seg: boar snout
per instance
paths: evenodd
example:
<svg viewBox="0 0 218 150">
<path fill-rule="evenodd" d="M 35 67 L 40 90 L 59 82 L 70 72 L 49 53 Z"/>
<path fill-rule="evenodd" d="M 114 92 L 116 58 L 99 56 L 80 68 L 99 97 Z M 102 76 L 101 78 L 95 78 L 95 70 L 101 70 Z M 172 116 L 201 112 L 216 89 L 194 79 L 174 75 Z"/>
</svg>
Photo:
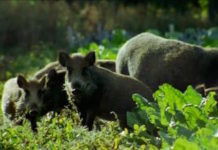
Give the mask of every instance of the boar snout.
<svg viewBox="0 0 218 150">
<path fill-rule="evenodd" d="M 72 93 L 75 95 L 77 95 L 81 93 L 81 84 L 77 81 L 73 83 L 72 84 Z"/>
<path fill-rule="evenodd" d="M 37 117 L 39 113 L 37 110 L 31 110 L 26 114 L 26 118 L 29 119 Z"/>
<path fill-rule="evenodd" d="M 29 112 L 30 117 L 36 117 L 38 115 L 38 111 L 37 110 L 33 110 Z"/>
</svg>

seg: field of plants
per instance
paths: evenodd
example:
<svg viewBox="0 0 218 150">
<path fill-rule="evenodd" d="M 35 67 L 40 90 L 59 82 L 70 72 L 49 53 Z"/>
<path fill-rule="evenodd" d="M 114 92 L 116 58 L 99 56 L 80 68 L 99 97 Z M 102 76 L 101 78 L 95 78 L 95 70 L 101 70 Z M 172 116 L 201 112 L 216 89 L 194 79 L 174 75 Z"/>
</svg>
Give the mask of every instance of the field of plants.
<svg viewBox="0 0 218 150">
<path fill-rule="evenodd" d="M 31 131 L 29 122 L 26 120 L 23 126 L 10 127 L 3 125 L 2 113 L 0 110 L 0 149 L 79 149 L 142 149 L 190 149 L 194 150 L 207 149 L 207 150 L 218 149 L 218 108 L 217 102 L 214 98 L 215 93 L 210 93 L 207 97 L 203 97 L 189 85 L 184 93 L 167 84 L 160 85 L 159 89 L 152 94 L 156 102 L 151 102 L 137 94 L 133 94 L 133 100 L 137 103 L 137 108 L 127 114 L 128 125 L 134 130 L 121 130 L 117 122 L 108 122 L 101 120 L 96 120 L 94 130 L 90 131 L 86 128 L 81 126 L 81 121 L 77 113 L 66 109 L 60 116 L 56 115 L 53 119 L 46 115 L 38 121 L 38 134 Z M 34 73 L 48 63 L 56 60 L 57 54 L 57 49 L 48 45 L 41 44 L 33 46 L 31 50 L 24 53 L 21 51 L 5 52 L 0 55 L 0 68 L 2 68 L 0 75 L 0 98 L 2 95 L 3 85 L 6 80 L 17 75 L 18 73 L 22 73 L 27 77 L 31 77 Z M 148 31 L 168 38 L 181 40 L 190 43 L 201 45 L 205 47 L 218 47 L 218 28 L 202 29 L 194 29 L 190 28 L 182 32 L 170 32 L 162 33 L 157 30 L 148 30 Z M 103 39 L 100 44 L 90 43 L 79 48 L 70 50 L 71 53 L 76 52 L 86 53 L 91 50 L 96 51 L 97 59 L 115 59 L 120 46 L 129 38 L 128 33 L 123 30 L 113 30 L 111 39 Z"/>
</svg>

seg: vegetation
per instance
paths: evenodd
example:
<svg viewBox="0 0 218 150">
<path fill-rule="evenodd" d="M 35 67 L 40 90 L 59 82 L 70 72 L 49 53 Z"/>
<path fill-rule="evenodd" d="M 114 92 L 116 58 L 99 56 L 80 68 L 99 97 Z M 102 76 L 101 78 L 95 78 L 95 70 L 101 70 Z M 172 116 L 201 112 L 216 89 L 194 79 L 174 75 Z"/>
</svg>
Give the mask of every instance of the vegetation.
<svg viewBox="0 0 218 150">
<path fill-rule="evenodd" d="M 37 134 L 32 133 L 29 126 L 29 122 L 25 121 L 24 126 L 9 127 L 2 124 L 2 114 L 0 110 L 0 149 L 149 149 L 194 149 L 218 149 L 218 117 L 217 103 L 213 97 L 215 93 L 210 93 L 207 98 L 202 98 L 192 87 L 188 87 L 184 94 L 167 84 L 163 84 L 153 95 L 157 103 L 153 103 L 149 102 L 144 98 L 137 94 L 133 95 L 133 99 L 139 107 L 131 112 L 128 112 L 128 124 L 134 129 L 131 131 L 126 130 L 122 131 L 119 127 L 117 122 L 113 122 L 97 121 L 94 130 L 89 132 L 86 128 L 82 127 L 77 113 L 66 110 L 60 115 L 50 119 L 47 115 L 38 122 L 39 130 Z M 43 44 L 32 47 L 32 50 L 25 53 L 10 52 L 10 55 L 6 53 L 0 57 L 1 62 L 4 63 L 3 70 L 1 70 L 0 97 L 2 93 L 4 81 L 9 78 L 14 76 L 18 73 L 22 73 L 30 77 L 35 72 L 48 63 L 56 60 L 57 53 L 54 48 Z M 208 30 L 201 29 L 187 29 L 183 32 L 167 32 L 163 34 L 157 30 L 148 30 L 152 32 L 170 38 L 177 38 L 188 42 L 202 45 L 208 47 L 218 47 L 218 28 L 212 28 Z M 99 59 L 115 59 L 118 49 L 128 38 L 125 30 L 114 30 L 112 39 L 102 39 L 101 44 L 91 43 L 70 52 L 78 51 L 84 53 L 90 50 L 95 50 Z M 160 136 L 158 138 L 156 130 Z M 99 125 L 101 129 L 99 131 Z"/>
<path fill-rule="evenodd" d="M 153 95 L 157 103 L 149 102 L 144 98 L 137 94 L 133 95 L 133 99 L 138 104 L 138 108 L 132 112 L 128 112 L 128 122 L 130 126 L 134 127 L 135 131 L 138 130 L 138 136 L 133 140 L 139 143 L 149 143 L 144 141 L 146 139 L 150 141 L 150 143 L 154 143 L 158 145 L 161 139 L 161 146 L 163 149 L 167 149 L 171 148 L 176 149 L 218 149 L 218 120 L 217 116 L 218 110 L 216 101 L 213 97 L 215 93 L 210 93 L 206 98 L 202 98 L 200 94 L 195 91 L 192 87 L 188 87 L 186 91 L 183 93 L 175 89 L 171 86 L 167 84 L 163 84 Z M 156 136 L 147 134 L 146 131 L 153 133 L 157 130 L 160 136 L 160 140 L 154 137 Z"/>
<path fill-rule="evenodd" d="M 0 1 L 0 51 L 13 51 L 14 48 L 22 48 L 29 51 L 33 45 L 37 45 L 43 43 L 54 46 L 57 48 L 63 48 L 82 47 L 80 46 L 94 41 L 95 42 L 100 43 L 103 38 L 107 38 L 110 39 L 114 29 L 125 29 L 131 33 L 136 34 L 150 28 L 158 29 L 162 32 L 167 32 L 172 24 L 176 30 L 182 31 L 187 28 L 208 28 L 212 26 L 216 26 L 218 23 L 217 7 L 218 3 L 216 0 L 184 0 L 180 1 L 166 0 L 133 0 L 85 0 L 81 1 L 65 0 L 58 0 L 54 1 L 46 0 L 12 0 L 8 1 Z"/>
</svg>

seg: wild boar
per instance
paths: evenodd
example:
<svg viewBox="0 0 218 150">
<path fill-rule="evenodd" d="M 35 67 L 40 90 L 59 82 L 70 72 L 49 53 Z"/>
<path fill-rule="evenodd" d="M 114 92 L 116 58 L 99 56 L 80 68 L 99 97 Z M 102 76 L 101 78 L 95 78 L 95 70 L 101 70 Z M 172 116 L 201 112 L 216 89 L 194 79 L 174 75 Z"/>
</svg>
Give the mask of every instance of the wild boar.
<svg viewBox="0 0 218 150">
<path fill-rule="evenodd" d="M 208 87 L 212 87 L 218 83 L 218 49 L 206 49 L 202 47 L 190 44 L 176 40 L 167 39 L 154 35 L 150 33 L 142 33 L 132 38 L 125 43 L 120 49 L 117 56 L 116 63 L 116 72 L 119 73 L 129 75 L 138 79 L 153 89 L 151 90 L 156 90 L 158 86 L 164 83 L 169 83 L 178 89 L 184 91 L 188 85 L 192 85 L 194 87 L 199 84 L 204 83 Z"/>
<path fill-rule="evenodd" d="M 96 65 L 110 70 L 111 71 L 115 72 L 116 64 L 114 60 L 97 60 L 96 63 Z"/>
<path fill-rule="evenodd" d="M 46 81 L 45 77 L 40 80 L 33 80 L 27 81 L 22 75 L 18 75 L 17 77 L 10 79 L 5 83 L 3 92 L 2 101 L 2 108 L 4 120 L 5 123 L 20 124 L 22 124 L 23 117 L 26 117 L 31 123 L 31 127 L 33 131 L 36 131 L 36 120 L 40 113 L 43 106 L 43 98 L 42 100 L 44 89 L 45 81 Z"/>
<path fill-rule="evenodd" d="M 65 76 L 66 72 L 64 71 L 56 71 L 55 69 L 51 69 L 53 70 L 50 70 L 47 76 L 47 80 L 46 87 L 43 97 L 44 101 L 44 104 L 42 114 L 43 115 L 51 111 L 56 112 L 59 114 L 63 108 L 70 106 L 69 105 L 68 98 L 66 91 L 64 90 Z"/>
<path fill-rule="evenodd" d="M 43 77 L 44 75 L 48 74 L 49 71 L 53 69 L 57 70 L 58 71 L 64 70 L 64 68 L 56 61 L 54 62 L 52 62 L 48 64 L 44 67 L 38 71 L 34 74 L 33 78 L 39 79 Z M 115 72 L 115 61 L 111 60 L 98 60 L 96 63 L 96 65 L 101 66 Z"/>
<path fill-rule="evenodd" d="M 115 112 L 120 122 L 120 125 L 122 128 L 127 127 L 126 113 L 132 109 L 136 106 L 132 99 L 132 93 L 138 93 L 152 101 L 152 92 L 150 88 L 145 85 L 141 82 L 135 79 L 128 76 L 116 74 L 116 73 L 102 67 L 95 65 L 96 59 L 95 52 L 90 52 L 85 56 L 78 54 L 74 54 L 70 57 L 67 53 L 63 52 L 59 52 L 59 61 L 62 66 L 67 68 L 67 72 L 65 81 L 67 86 L 70 86 L 66 88 L 71 90 L 67 93 L 72 93 L 73 97 L 76 100 L 74 101 L 83 120 L 82 124 L 88 126 L 89 130 L 92 130 L 93 122 L 96 116 L 108 120 L 114 120 L 115 118 L 111 112 Z"/>
<path fill-rule="evenodd" d="M 48 64 L 38 71 L 33 75 L 33 78 L 38 79 L 39 79 L 44 76 L 48 74 L 52 69 L 54 69 L 58 71 L 64 70 L 64 68 L 56 61 L 54 62 L 52 62 Z"/>
</svg>

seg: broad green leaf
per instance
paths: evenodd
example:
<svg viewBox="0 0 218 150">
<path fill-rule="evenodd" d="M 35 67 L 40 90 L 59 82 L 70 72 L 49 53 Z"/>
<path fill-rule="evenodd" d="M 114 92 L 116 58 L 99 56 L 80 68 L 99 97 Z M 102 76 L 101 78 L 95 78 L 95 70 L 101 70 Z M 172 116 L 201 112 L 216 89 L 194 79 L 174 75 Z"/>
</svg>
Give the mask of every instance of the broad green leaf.
<svg viewBox="0 0 218 150">
<path fill-rule="evenodd" d="M 172 126 L 171 124 L 168 128 L 168 133 L 174 137 L 175 138 L 184 137 L 189 138 L 193 133 L 193 131 L 186 126 L 184 125 L 174 123 L 176 124 Z"/>
<path fill-rule="evenodd" d="M 175 142 L 173 148 L 175 150 L 181 150 L 179 149 L 184 150 L 200 150 L 200 147 L 198 146 L 199 145 L 193 142 L 190 142 L 190 141 L 184 138 L 178 138 Z"/>
<path fill-rule="evenodd" d="M 209 94 L 201 106 L 202 108 L 203 113 L 205 113 L 208 117 L 209 115 L 209 114 L 213 113 L 217 114 L 218 113 L 217 104 L 216 100 L 214 99 L 215 93 L 216 92 L 213 92 L 209 93 Z"/>
<path fill-rule="evenodd" d="M 160 121 L 160 116 L 159 109 L 156 103 L 152 102 L 150 102 L 145 98 L 138 94 L 134 94 L 133 96 L 133 100 L 134 100 L 141 111 L 145 111 L 143 112 L 147 115 L 145 116 L 144 114 L 144 120 L 146 116 L 146 122 L 148 122 L 154 124 L 159 127 L 161 126 Z"/>
<path fill-rule="evenodd" d="M 188 87 L 184 93 L 184 97 L 187 103 L 189 103 L 195 105 L 200 105 L 202 98 L 200 94 L 194 90 L 192 86 L 188 86 Z"/>
<path fill-rule="evenodd" d="M 173 141 L 176 139 L 172 136 L 171 136 L 165 132 L 160 131 L 159 134 L 161 138 L 162 142 L 162 148 L 165 149 L 170 148 L 173 143 Z"/>
<path fill-rule="evenodd" d="M 128 126 L 133 128 L 134 124 L 142 125 L 150 122 L 149 121 L 149 120 L 145 112 L 140 110 L 135 110 L 131 112 L 127 112 L 127 122 Z"/>
<path fill-rule="evenodd" d="M 190 104 L 188 104 L 184 106 L 183 111 L 184 109 L 184 113 L 187 123 L 187 125 L 192 129 L 201 127 L 205 126 L 206 123 L 208 118 L 203 114 L 198 106 Z"/>
<path fill-rule="evenodd" d="M 143 108 L 141 107 L 148 106 L 149 106 L 149 101 L 145 98 L 139 94 L 133 94 L 132 97 L 133 101 L 135 101 L 137 105 L 141 110 Z"/>
<path fill-rule="evenodd" d="M 206 124 L 208 125 L 204 128 L 199 129 L 193 136 L 192 139 L 194 141 L 203 149 L 207 149 L 209 150 L 214 149 L 218 149 L 218 135 L 217 137 L 218 129 L 218 124 L 215 125 L 211 124 Z"/>
<path fill-rule="evenodd" d="M 138 110 L 136 110 L 132 112 L 127 112 L 127 123 L 129 127 L 133 128 L 135 124 L 140 125 L 138 126 L 145 125 L 147 129 L 150 133 L 155 133 L 157 130 L 158 125 L 157 127 L 153 126 L 155 125 L 151 123 L 148 117 L 144 111 Z"/>
</svg>

